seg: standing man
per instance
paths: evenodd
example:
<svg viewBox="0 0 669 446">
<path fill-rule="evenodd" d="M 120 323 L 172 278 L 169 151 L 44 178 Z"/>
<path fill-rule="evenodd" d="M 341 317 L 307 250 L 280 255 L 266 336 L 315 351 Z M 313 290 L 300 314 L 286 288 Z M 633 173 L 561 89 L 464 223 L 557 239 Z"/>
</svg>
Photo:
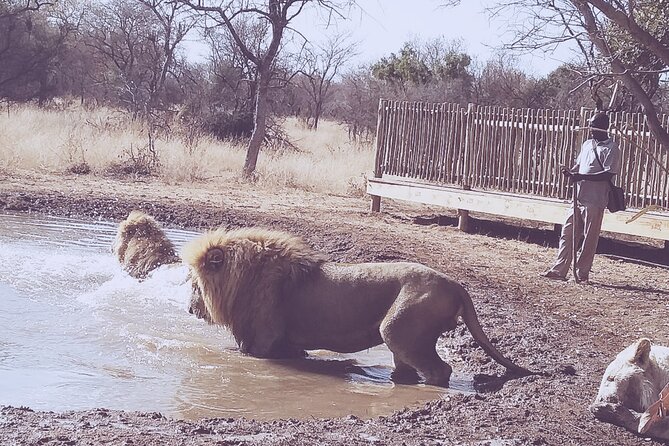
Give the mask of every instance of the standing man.
<svg viewBox="0 0 669 446">
<path fill-rule="evenodd" d="M 556 263 L 540 276 L 551 279 L 565 280 L 573 258 L 573 234 L 584 239 L 577 254 L 575 277 L 578 282 L 587 282 L 596 250 L 604 212 L 607 205 L 611 178 L 619 173 L 621 155 L 617 143 L 608 136 L 609 119 L 605 112 L 599 112 L 593 116 L 589 123 L 591 139 L 584 141 L 575 164 L 572 168 L 562 167 L 562 174 L 570 178 L 571 182 L 578 184 L 577 195 L 577 205 L 574 212 L 570 210 L 562 229 Z M 576 224 L 576 232 L 572 229 Z"/>
</svg>

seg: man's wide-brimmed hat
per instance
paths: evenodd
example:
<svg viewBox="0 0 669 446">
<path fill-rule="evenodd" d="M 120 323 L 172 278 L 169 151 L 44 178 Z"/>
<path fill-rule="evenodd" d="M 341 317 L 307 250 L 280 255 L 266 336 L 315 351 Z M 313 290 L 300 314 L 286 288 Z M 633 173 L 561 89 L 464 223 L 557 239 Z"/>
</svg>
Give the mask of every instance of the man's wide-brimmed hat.
<svg viewBox="0 0 669 446">
<path fill-rule="evenodd" d="M 603 112 L 599 112 L 594 115 L 590 120 L 590 127 L 596 129 L 601 129 L 599 130 L 607 131 L 609 127 L 609 119 L 607 114 Z"/>
</svg>

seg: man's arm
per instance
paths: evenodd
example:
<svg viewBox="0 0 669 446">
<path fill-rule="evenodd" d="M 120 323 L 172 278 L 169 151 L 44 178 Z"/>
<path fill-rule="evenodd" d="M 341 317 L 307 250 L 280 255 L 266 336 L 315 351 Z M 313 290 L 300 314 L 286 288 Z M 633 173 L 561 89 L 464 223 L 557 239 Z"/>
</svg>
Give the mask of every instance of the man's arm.
<svg viewBox="0 0 669 446">
<path fill-rule="evenodd" d="M 609 181 L 613 178 L 614 174 L 608 171 L 604 171 L 596 174 L 587 174 L 571 173 L 571 177 L 573 181 L 580 181 L 584 180 L 589 181 L 595 181 L 599 182 L 604 181 Z"/>
<path fill-rule="evenodd" d="M 615 174 L 608 171 L 605 171 L 594 174 L 583 174 L 577 173 L 578 165 L 576 165 L 570 169 L 565 166 L 561 168 L 563 175 L 571 179 L 571 181 L 580 181 L 584 180 L 589 181 L 610 181 Z"/>
</svg>

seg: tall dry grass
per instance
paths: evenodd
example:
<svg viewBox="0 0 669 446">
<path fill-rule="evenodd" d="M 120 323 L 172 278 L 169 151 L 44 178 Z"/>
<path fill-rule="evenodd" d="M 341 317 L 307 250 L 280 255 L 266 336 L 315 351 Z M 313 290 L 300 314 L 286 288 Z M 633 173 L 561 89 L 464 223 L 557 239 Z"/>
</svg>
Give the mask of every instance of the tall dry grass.
<svg viewBox="0 0 669 446">
<path fill-rule="evenodd" d="M 92 175 L 118 174 L 120 166 L 127 165 L 147 152 L 149 139 L 146 126 L 120 111 L 106 108 L 87 110 L 75 107 L 62 110 L 42 109 L 32 105 L 13 105 L 0 111 L 0 170 L 29 170 L 55 173 L 81 171 L 82 166 L 89 168 Z M 274 147 L 262 148 L 257 167 L 257 185 L 261 187 L 288 187 L 317 192 L 344 195 L 363 195 L 365 180 L 373 168 L 373 145 L 349 141 L 346 130 L 334 122 L 322 122 L 318 131 L 308 130 L 296 119 L 288 119 L 283 124 L 285 132 L 298 148 Z M 153 142 L 158 166 L 154 173 L 163 181 L 172 183 L 240 179 L 246 152 L 244 143 L 223 142 L 174 124 L 168 129 L 155 133 Z"/>
</svg>

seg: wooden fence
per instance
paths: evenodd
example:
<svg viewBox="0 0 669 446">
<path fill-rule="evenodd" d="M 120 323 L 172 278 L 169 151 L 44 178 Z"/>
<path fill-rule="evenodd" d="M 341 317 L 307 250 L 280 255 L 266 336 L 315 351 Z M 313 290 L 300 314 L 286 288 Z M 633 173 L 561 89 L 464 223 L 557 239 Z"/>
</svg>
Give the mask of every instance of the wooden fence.
<svg viewBox="0 0 669 446">
<path fill-rule="evenodd" d="M 462 107 L 456 104 L 408 102 L 381 100 L 379 108 L 375 177 L 380 178 L 386 175 L 428 182 L 432 184 L 455 185 L 473 189 L 489 190 L 562 199 L 569 199 L 569 188 L 559 169 L 561 165 L 572 166 L 583 141 L 588 138 L 588 132 L 579 130 L 579 126 L 586 126 L 594 111 L 576 111 L 517 109 L 476 106 Z M 626 190 L 629 208 L 639 208 L 655 205 L 669 210 L 669 176 L 665 169 L 669 168 L 669 148 L 663 149 L 650 133 L 642 114 L 622 113 L 611 114 L 612 133 L 616 138 L 622 151 L 621 172 L 614 181 Z M 661 118 L 665 128 L 669 128 L 669 115 Z"/>
</svg>

